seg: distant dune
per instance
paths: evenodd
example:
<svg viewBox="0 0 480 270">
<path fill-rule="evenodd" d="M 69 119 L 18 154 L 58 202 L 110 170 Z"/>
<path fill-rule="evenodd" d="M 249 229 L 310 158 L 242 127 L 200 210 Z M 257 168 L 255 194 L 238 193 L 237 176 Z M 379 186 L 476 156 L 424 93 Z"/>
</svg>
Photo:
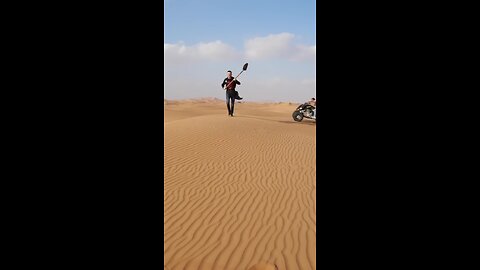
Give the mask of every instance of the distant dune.
<svg viewBox="0 0 480 270">
<path fill-rule="evenodd" d="M 225 101 L 226 100 L 212 97 L 207 97 L 205 98 L 186 99 L 178 100 L 170 100 L 164 99 L 164 105 L 174 105 L 182 103 L 182 104 L 195 103 L 225 103 Z M 297 106 L 301 103 L 297 102 L 285 101 L 281 102 L 263 101 L 238 100 L 235 102 L 237 103 L 259 104 L 278 105 L 295 105 Z"/>
<path fill-rule="evenodd" d="M 307 119 L 300 123 L 294 122 L 291 116 L 298 103 L 286 102 L 268 103 L 246 102 L 235 105 L 235 117 L 228 117 L 224 100 L 212 98 L 177 101 L 164 100 L 164 226 L 164 247 L 165 269 L 174 270 L 186 269 L 217 270 L 251 270 L 258 269 L 269 270 L 303 270 L 316 269 L 316 181 L 316 139 L 315 122 Z"/>
<path fill-rule="evenodd" d="M 170 104 L 189 103 L 213 103 L 224 102 L 224 100 L 212 97 L 207 97 L 205 98 L 198 98 L 190 99 L 174 100 L 170 100 L 164 99 L 164 104 Z"/>
</svg>

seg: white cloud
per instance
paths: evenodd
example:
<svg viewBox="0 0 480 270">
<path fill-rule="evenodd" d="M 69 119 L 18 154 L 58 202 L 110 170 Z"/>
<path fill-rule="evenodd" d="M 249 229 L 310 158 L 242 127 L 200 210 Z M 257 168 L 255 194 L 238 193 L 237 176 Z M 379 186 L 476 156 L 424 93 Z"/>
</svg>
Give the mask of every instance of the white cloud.
<svg viewBox="0 0 480 270">
<path fill-rule="evenodd" d="M 240 52 L 231 46 L 219 40 L 205 43 L 199 43 L 189 46 L 185 45 L 182 41 L 174 44 L 164 43 L 165 65 L 191 64 L 199 61 L 218 62 L 223 62 L 242 59 L 249 60 L 266 60 L 271 59 L 297 61 L 314 61 L 316 56 L 316 45 L 310 46 L 294 43 L 295 35 L 290 33 L 282 33 L 278 34 L 273 34 L 263 37 L 257 37 L 246 41 L 244 51 Z"/>
<path fill-rule="evenodd" d="M 295 48 L 297 49 L 295 54 L 293 54 L 292 59 L 293 60 L 299 61 L 306 60 L 311 60 L 315 61 L 316 55 L 316 45 L 312 46 L 309 46 L 299 45 Z"/>
<path fill-rule="evenodd" d="M 265 37 L 258 37 L 245 41 L 245 55 L 250 59 L 286 59 L 296 61 L 315 59 L 316 53 L 316 45 L 312 46 L 298 45 L 294 43 L 295 35 L 290 33 L 282 33 L 278 34 L 272 34 Z"/>
<path fill-rule="evenodd" d="M 174 44 L 164 44 L 164 48 L 165 64 L 175 64 L 190 63 L 193 61 L 202 61 L 207 60 L 211 61 L 230 60 L 236 59 L 240 54 L 232 47 L 222 42 L 217 40 L 217 41 L 206 43 L 199 43 L 192 46 L 187 46 L 182 42 Z"/>
<path fill-rule="evenodd" d="M 232 59 L 237 54 L 233 48 L 228 45 L 225 44 L 220 41 L 214 41 L 216 42 L 208 43 L 201 43 L 196 46 L 197 51 L 198 49 L 199 56 L 217 60 L 222 59 Z"/>
<path fill-rule="evenodd" d="M 245 52 L 246 56 L 252 59 L 264 59 L 287 55 L 291 52 L 294 35 L 289 33 L 280 33 L 282 34 L 269 35 L 265 37 L 257 37 L 246 41 L 245 46 L 246 51 Z"/>
</svg>

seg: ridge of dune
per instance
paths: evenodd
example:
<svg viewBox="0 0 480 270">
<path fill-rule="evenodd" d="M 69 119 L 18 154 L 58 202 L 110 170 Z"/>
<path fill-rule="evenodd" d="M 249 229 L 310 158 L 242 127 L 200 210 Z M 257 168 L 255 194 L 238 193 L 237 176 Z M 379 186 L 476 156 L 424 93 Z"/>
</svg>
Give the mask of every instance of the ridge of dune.
<svg viewBox="0 0 480 270">
<path fill-rule="evenodd" d="M 165 129 L 164 146 L 164 247 L 165 269 L 173 270 L 188 269 L 218 270 L 291 269 L 316 269 L 315 251 L 316 247 L 316 138 L 315 125 L 312 121 L 294 122 L 290 115 L 298 104 L 252 104 L 244 103 L 235 105 L 235 117 L 227 117 L 225 105 L 215 101 L 203 102 L 178 101 L 174 106 L 166 106 L 164 122 Z"/>
</svg>

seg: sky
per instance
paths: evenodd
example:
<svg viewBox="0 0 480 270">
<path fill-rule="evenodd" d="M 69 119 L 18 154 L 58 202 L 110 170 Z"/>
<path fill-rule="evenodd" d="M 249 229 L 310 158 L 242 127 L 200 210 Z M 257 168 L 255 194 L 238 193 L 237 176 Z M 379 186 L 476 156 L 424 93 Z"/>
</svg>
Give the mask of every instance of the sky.
<svg viewBox="0 0 480 270">
<path fill-rule="evenodd" d="M 316 5 L 315 0 L 244 0 L 240 1 L 194 0 L 164 0 L 164 87 L 164 95 L 166 99 L 180 99 L 210 97 L 225 99 L 225 92 L 220 86 L 228 70 L 232 70 L 234 76 L 238 75 L 245 63 L 249 63 L 248 70 L 242 73 L 238 79 L 242 84 L 236 87 L 244 101 L 281 101 L 304 102 L 315 96 L 316 77 Z"/>
</svg>

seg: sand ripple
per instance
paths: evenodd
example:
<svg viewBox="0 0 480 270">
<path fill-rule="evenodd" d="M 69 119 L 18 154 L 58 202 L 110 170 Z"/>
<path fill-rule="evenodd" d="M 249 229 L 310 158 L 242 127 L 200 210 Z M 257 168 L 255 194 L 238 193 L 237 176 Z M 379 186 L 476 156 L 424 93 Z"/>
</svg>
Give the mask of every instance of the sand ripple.
<svg viewBox="0 0 480 270">
<path fill-rule="evenodd" d="M 232 119 L 221 113 L 210 113 L 165 123 L 164 156 L 164 247 L 165 269 L 174 270 L 186 269 L 221 270 L 248 270 L 257 263 L 259 269 L 270 269 L 274 263 L 281 270 L 290 269 L 316 269 L 316 209 L 315 126 L 299 123 L 289 123 L 291 111 L 290 107 L 267 116 L 248 115 L 247 105 L 241 104 L 244 113 Z"/>
</svg>

